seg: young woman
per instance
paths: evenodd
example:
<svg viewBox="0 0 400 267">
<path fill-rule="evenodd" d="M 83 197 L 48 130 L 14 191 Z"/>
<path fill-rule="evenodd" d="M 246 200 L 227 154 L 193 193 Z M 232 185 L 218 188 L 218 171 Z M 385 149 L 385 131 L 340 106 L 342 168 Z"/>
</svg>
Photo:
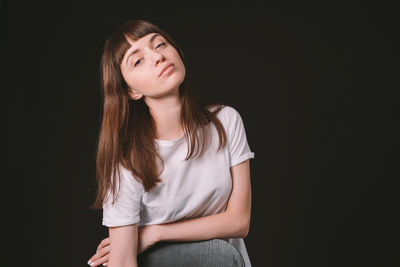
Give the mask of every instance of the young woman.
<svg viewBox="0 0 400 267">
<path fill-rule="evenodd" d="M 121 266 L 137 266 L 137 255 L 161 241 L 197 241 L 217 238 L 226 240 L 235 246 L 241 253 L 247 266 L 251 266 L 243 239 L 249 232 L 251 209 L 251 191 L 249 158 L 255 158 L 248 145 L 244 126 L 240 115 L 233 107 L 196 100 L 190 93 L 183 54 L 176 42 L 164 31 L 148 21 L 137 20 L 124 23 L 106 41 L 101 61 L 102 81 L 104 96 L 103 116 L 98 145 L 96 171 L 98 187 L 97 198 L 92 208 L 103 209 L 103 225 L 109 228 L 109 238 L 104 239 L 98 247 L 97 252 L 87 263 L 93 267 L 105 263 L 108 267 Z"/>
</svg>

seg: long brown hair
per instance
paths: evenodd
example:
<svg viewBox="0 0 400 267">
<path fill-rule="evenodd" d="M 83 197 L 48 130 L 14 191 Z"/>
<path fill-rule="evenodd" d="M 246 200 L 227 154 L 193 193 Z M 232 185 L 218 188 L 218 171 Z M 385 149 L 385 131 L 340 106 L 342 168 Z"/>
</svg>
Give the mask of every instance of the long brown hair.
<svg viewBox="0 0 400 267">
<path fill-rule="evenodd" d="M 145 191 L 148 191 L 161 181 L 160 176 L 164 167 L 164 163 L 156 147 L 156 124 L 149 111 L 147 104 L 143 101 L 143 97 L 138 100 L 133 100 L 128 97 L 128 86 L 123 77 L 120 68 L 120 64 L 125 53 L 130 47 L 127 37 L 135 41 L 150 33 L 159 33 L 177 50 L 184 64 L 185 62 L 182 50 L 170 35 L 151 22 L 144 20 L 135 20 L 126 22 L 117 28 L 105 42 L 100 66 L 103 103 L 103 114 L 97 149 L 96 168 L 97 196 L 95 201 L 90 208 L 99 210 L 103 206 L 107 193 L 111 188 L 115 202 L 117 177 L 115 172 L 120 171 L 119 164 L 131 172 L 134 178 L 138 180 L 144 187 Z M 185 78 L 179 88 L 179 94 L 182 102 L 181 121 L 184 131 L 184 135 L 188 145 L 188 152 L 185 160 L 189 160 L 193 156 L 201 156 L 206 150 L 209 144 L 210 130 L 210 122 L 214 123 L 219 136 L 219 150 L 225 146 L 227 137 L 223 126 L 216 115 L 224 105 L 198 100 L 190 92 L 187 72 Z M 157 168 L 157 159 L 161 163 L 162 169 Z M 209 111 L 210 107 L 216 107 Z"/>
</svg>

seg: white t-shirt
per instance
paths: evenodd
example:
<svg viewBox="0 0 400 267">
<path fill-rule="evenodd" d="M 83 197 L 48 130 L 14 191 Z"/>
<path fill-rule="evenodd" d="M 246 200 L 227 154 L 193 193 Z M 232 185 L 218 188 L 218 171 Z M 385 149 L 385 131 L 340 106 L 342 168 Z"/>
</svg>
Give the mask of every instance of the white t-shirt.
<svg viewBox="0 0 400 267">
<path fill-rule="evenodd" d="M 156 140 L 159 152 L 164 162 L 164 169 L 160 177 L 162 181 L 149 191 L 145 192 L 143 185 L 132 176 L 131 172 L 121 166 L 121 187 L 116 202 L 112 206 L 110 196 L 103 207 L 103 225 L 109 227 L 121 226 L 138 223 L 139 226 L 172 222 L 182 219 L 196 218 L 216 214 L 225 211 L 232 188 L 232 178 L 229 168 L 250 158 L 254 158 L 254 153 L 250 150 L 247 140 L 244 125 L 240 115 L 233 107 L 224 106 L 217 115 L 225 129 L 227 136 L 227 145 L 217 153 L 219 141 L 217 130 L 212 122 L 211 127 L 212 136 L 210 145 L 202 157 L 191 158 L 187 161 L 184 160 L 187 154 L 188 148 L 183 134 L 176 140 Z M 247 267 L 251 266 L 243 238 L 224 239 L 231 243 L 241 252 Z"/>
</svg>

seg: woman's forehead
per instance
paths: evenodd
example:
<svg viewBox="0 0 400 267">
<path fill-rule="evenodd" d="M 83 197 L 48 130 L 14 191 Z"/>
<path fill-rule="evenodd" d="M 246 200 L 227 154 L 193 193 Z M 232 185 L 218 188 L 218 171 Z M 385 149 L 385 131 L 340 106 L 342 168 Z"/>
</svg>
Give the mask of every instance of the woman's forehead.
<svg viewBox="0 0 400 267">
<path fill-rule="evenodd" d="M 161 34 L 153 32 L 141 37 L 141 38 L 135 40 L 135 39 L 128 35 L 125 35 L 125 38 L 128 43 L 132 45 L 131 46 L 135 44 L 135 43 L 142 42 L 146 42 L 147 39 L 147 42 L 154 41 L 157 37 L 159 38 L 163 38 L 163 36 Z"/>
</svg>

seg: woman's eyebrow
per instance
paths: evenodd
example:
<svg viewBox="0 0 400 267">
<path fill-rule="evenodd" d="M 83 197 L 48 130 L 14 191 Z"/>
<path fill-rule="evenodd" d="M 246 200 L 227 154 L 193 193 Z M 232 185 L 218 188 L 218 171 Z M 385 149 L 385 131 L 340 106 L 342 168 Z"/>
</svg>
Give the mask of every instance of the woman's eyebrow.
<svg viewBox="0 0 400 267">
<path fill-rule="evenodd" d="M 127 57 L 126 62 L 126 66 L 128 62 L 130 57 L 134 54 L 140 51 L 140 49 L 136 49 L 134 50 L 130 53 L 129 54 Z M 161 36 L 161 35 L 157 33 L 155 34 L 150 38 L 149 43 L 150 44 L 152 43 L 157 36 Z"/>
</svg>

